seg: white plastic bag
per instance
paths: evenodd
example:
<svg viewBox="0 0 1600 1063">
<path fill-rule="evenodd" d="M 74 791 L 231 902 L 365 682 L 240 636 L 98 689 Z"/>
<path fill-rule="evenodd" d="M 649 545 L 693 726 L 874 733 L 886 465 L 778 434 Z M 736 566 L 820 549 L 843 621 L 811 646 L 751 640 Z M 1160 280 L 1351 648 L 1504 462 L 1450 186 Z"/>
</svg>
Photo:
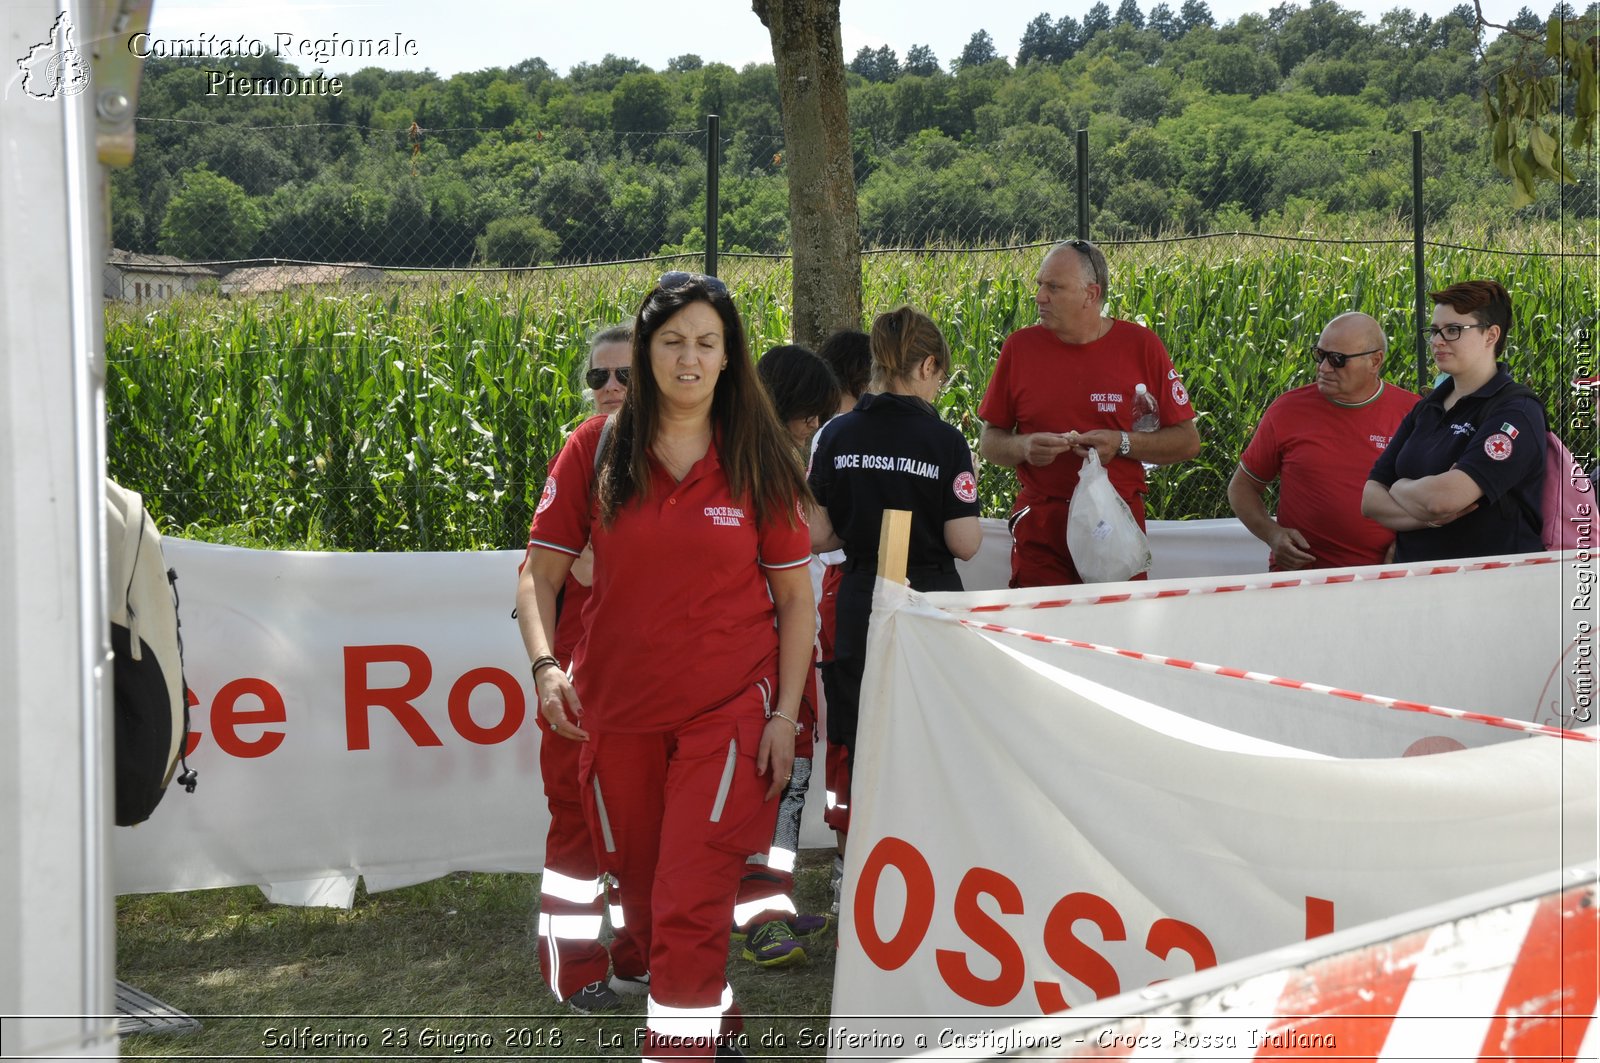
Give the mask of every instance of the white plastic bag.
<svg viewBox="0 0 1600 1063">
<path fill-rule="evenodd" d="M 1126 580 L 1149 569 L 1152 559 L 1145 533 L 1138 525 L 1125 501 L 1114 490 L 1095 450 L 1091 449 L 1084 461 L 1078 484 L 1071 498 L 1066 533 L 1067 546 L 1075 567 L 1085 583 L 1115 582 Z"/>
</svg>

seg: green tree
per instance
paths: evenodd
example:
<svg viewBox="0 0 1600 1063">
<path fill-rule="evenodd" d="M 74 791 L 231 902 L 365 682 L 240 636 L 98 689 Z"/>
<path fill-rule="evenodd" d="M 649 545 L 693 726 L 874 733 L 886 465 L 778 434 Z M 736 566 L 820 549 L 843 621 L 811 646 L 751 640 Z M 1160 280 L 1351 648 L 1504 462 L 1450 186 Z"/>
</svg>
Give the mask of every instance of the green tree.
<svg viewBox="0 0 1600 1063">
<path fill-rule="evenodd" d="M 246 257 L 252 251 L 264 225 L 262 207 L 239 186 L 226 178 L 211 172 L 203 164 L 183 175 L 179 189 L 168 202 L 161 227 L 159 244 L 161 252 L 192 261 L 231 260 Z"/>
<path fill-rule="evenodd" d="M 1016 58 L 1019 67 L 1031 62 L 1058 63 L 1069 57 L 1063 52 L 1056 30 L 1056 24 L 1047 13 L 1041 13 L 1028 23 L 1021 38 Z"/>
<path fill-rule="evenodd" d="M 1147 20 L 1147 26 L 1159 34 L 1164 41 L 1172 41 L 1178 38 L 1183 32 L 1182 26 L 1169 5 L 1165 0 L 1161 0 L 1152 7 Z"/>
<path fill-rule="evenodd" d="M 1206 0 L 1184 0 L 1179 10 L 1179 22 L 1182 32 L 1186 34 L 1197 27 L 1215 28 L 1215 22 L 1212 13 Z"/>
<path fill-rule="evenodd" d="M 665 78 L 652 73 L 631 73 L 622 77 L 611 93 L 611 124 L 613 129 L 620 132 L 660 133 L 670 128 L 672 119 L 672 92 Z"/>
<path fill-rule="evenodd" d="M 492 220 L 476 243 L 477 257 L 482 264 L 492 266 L 523 267 L 551 262 L 559 246 L 559 239 L 534 217 L 520 216 Z"/>
<path fill-rule="evenodd" d="M 967 69 L 985 64 L 999 58 L 992 37 L 986 30 L 980 29 L 974 33 L 965 46 L 954 65 L 956 70 Z"/>
<path fill-rule="evenodd" d="M 1082 25 L 1082 40 L 1086 44 L 1100 34 L 1110 29 L 1113 24 L 1111 9 L 1103 0 L 1097 0 L 1085 14 Z"/>
<path fill-rule="evenodd" d="M 903 73 L 921 76 L 931 76 L 941 73 L 942 69 L 936 56 L 928 45 L 914 45 L 908 49 L 902 69 Z"/>
<path fill-rule="evenodd" d="M 869 82 L 878 83 L 892 81 L 899 76 L 901 69 L 898 58 L 893 48 L 886 45 L 876 49 L 863 45 L 849 65 L 848 69 Z"/>
</svg>

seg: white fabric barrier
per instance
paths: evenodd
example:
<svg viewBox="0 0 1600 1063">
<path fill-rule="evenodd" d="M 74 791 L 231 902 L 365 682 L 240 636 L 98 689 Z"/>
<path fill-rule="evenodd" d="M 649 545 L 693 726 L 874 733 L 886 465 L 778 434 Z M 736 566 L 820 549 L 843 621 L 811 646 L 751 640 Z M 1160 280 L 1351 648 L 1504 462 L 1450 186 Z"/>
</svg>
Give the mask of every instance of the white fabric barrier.
<svg viewBox="0 0 1600 1063">
<path fill-rule="evenodd" d="M 538 767 L 539 726 L 525 651 L 511 614 L 519 553 L 334 554 L 255 551 L 166 539 L 166 561 L 178 572 L 185 663 L 196 743 L 189 762 L 201 776 L 194 795 L 173 786 L 147 823 L 113 832 L 115 890 L 123 894 L 259 883 L 274 902 L 348 906 L 359 875 L 372 892 L 422 881 L 457 870 L 536 872 L 542 868 L 548 817 Z M 821 824 L 821 777 L 809 795 L 802 844 L 832 845 L 832 833 Z"/>
<path fill-rule="evenodd" d="M 935 1043 L 942 1028 L 981 1036 L 1019 1016 L 1050 1014 L 1216 964 L 1590 859 L 1596 853 L 1596 746 L 1591 725 L 1577 741 L 1397 709 L 1272 681 L 1289 679 L 1529 718 L 1539 716 L 1554 672 L 1586 669 L 1593 608 L 1571 597 L 1577 558 L 1513 558 L 1501 567 L 1451 566 L 1346 570 L 1307 577 L 1220 579 L 923 596 L 880 582 L 864 689 L 856 777 L 874 782 L 855 791 L 835 1000 L 841 1003 L 829 1047 L 834 1058 L 904 1054 Z M 1592 714 L 1582 690 L 1555 713 L 1569 726 Z M 1171 655 L 1158 661 L 1061 643 L 1070 637 L 1097 646 Z M 1194 668 L 1175 658 L 1237 667 L 1236 678 Z M 1441 755 L 1401 757 L 1401 752 L 1449 748 Z"/>
<path fill-rule="evenodd" d="M 1148 521 L 1147 531 L 1153 557 L 1150 579 L 1160 579 L 1263 572 L 1268 564 L 1268 549 L 1235 518 L 1185 521 Z M 986 518 L 980 521 L 984 538 L 979 551 L 971 561 L 957 561 L 957 567 L 967 591 L 1007 588 L 1009 582 L 1011 541 L 1005 520 Z"/>
<path fill-rule="evenodd" d="M 548 819 L 538 771 L 538 728 L 524 651 L 511 613 L 518 553 L 335 554 L 244 550 L 168 538 L 167 561 L 179 573 L 186 669 L 198 742 L 189 763 L 201 773 L 197 793 L 170 792 L 147 823 L 112 833 L 115 888 L 122 893 L 260 884 L 274 902 L 348 906 L 360 875 L 370 891 L 410 884 L 457 870 L 538 871 Z M 1181 528 L 1152 522 L 1157 555 L 1193 565 L 1196 553 L 1239 565 L 1238 522 L 1208 521 Z M 1009 575 L 1009 536 L 1002 521 L 990 520 L 979 556 L 963 568 L 968 587 L 1004 587 Z M 801 837 L 807 848 L 834 844 L 824 825 L 820 747 Z"/>
</svg>

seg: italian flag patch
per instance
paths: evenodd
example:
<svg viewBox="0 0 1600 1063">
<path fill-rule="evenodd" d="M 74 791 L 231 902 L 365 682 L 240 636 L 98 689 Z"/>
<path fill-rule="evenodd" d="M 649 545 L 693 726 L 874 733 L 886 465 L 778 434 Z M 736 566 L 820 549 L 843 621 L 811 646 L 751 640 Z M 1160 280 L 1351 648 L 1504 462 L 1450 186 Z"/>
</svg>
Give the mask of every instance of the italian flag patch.
<svg viewBox="0 0 1600 1063">
<path fill-rule="evenodd" d="M 1509 423 L 1503 423 L 1500 428 L 1500 431 L 1506 434 L 1510 439 L 1514 440 L 1518 435 L 1518 430 Z"/>
</svg>

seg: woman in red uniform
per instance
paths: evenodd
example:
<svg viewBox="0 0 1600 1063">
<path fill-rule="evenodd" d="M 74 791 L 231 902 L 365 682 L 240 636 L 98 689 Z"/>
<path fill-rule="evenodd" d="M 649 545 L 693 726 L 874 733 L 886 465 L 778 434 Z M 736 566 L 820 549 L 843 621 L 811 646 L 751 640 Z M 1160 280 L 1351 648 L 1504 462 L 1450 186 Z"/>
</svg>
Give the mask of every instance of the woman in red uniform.
<svg viewBox="0 0 1600 1063">
<path fill-rule="evenodd" d="M 580 743 L 552 738 L 540 743 L 540 770 L 550 816 L 540 888 L 538 928 L 539 963 L 545 981 L 555 996 L 580 1014 L 620 1007 L 619 993 L 642 993 L 648 986 L 646 960 L 624 924 L 613 914 L 614 939 L 609 950 L 600 941 L 606 902 L 606 885 L 596 863 L 595 846 L 585 817 L 578 779 Z M 592 338 L 584 379 L 586 396 L 601 416 L 619 412 L 626 398 L 632 345 L 631 323 L 604 328 Z M 584 609 L 592 586 L 592 553 L 587 547 L 570 569 L 558 600 L 553 652 L 562 670 L 569 670 L 575 648 L 586 632 Z M 614 967 L 615 976 L 608 985 L 607 975 Z"/>
<path fill-rule="evenodd" d="M 644 1059 L 707 1059 L 739 1052 L 726 1040 L 743 1027 L 724 974 L 734 901 L 746 854 L 764 847 L 773 835 L 779 795 L 790 776 L 801 693 L 810 662 L 814 607 L 807 568 L 811 547 L 801 508 L 810 500 L 794 450 L 756 379 L 740 319 L 725 286 L 715 278 L 669 272 L 646 298 L 636 318 L 629 395 L 596 462 L 605 418 L 590 419 L 566 443 L 545 486 L 533 523 L 517 604 L 544 720 L 554 736 L 581 742 L 580 780 L 603 868 L 619 879 L 626 928 L 648 954 L 651 979 Z M 595 557 L 588 636 L 578 647 L 570 682 L 550 652 L 555 594 L 587 541 Z"/>
</svg>

